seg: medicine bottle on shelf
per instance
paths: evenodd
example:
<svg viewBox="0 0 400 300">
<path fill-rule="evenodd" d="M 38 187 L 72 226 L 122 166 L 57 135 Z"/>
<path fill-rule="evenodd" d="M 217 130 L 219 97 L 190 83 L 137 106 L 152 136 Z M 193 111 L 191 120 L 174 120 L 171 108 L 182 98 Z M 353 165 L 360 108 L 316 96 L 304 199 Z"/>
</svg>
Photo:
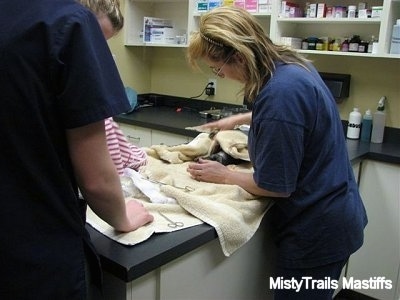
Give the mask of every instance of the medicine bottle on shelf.
<svg viewBox="0 0 400 300">
<path fill-rule="evenodd" d="M 349 50 L 349 42 L 347 38 L 345 38 L 345 39 L 341 45 L 340 50 L 340 51 L 344 52 L 348 52 Z"/>
<path fill-rule="evenodd" d="M 360 135 L 361 123 L 362 116 L 361 115 L 358 108 L 353 108 L 353 110 L 349 115 L 349 117 L 347 129 L 347 138 L 352 139 L 359 139 Z"/>
<path fill-rule="evenodd" d="M 358 52 L 359 50 L 359 45 L 361 41 L 361 39 L 359 35 L 355 35 L 350 39 L 349 44 L 349 52 Z"/>
<path fill-rule="evenodd" d="M 368 44 L 368 47 L 367 52 L 369 53 L 373 53 L 374 46 L 374 42 L 375 43 L 378 41 L 374 38 L 376 37 L 372 35 L 371 38 L 371 39 Z"/>
<path fill-rule="evenodd" d="M 370 141 L 371 139 L 372 123 L 373 118 L 370 109 L 367 109 L 364 115 L 363 114 L 361 129 L 361 141 L 371 142 Z"/>
</svg>

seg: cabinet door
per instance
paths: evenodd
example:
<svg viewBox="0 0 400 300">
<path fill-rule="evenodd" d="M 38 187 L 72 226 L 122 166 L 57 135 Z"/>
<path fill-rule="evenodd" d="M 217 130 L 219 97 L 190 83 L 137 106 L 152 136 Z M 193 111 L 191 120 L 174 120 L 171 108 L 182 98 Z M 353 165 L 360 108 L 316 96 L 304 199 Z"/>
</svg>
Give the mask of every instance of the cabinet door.
<svg viewBox="0 0 400 300">
<path fill-rule="evenodd" d="M 160 145 L 162 144 L 170 146 L 183 144 L 188 143 L 190 138 L 185 136 L 174 134 L 156 130 L 152 130 L 152 145 Z"/>
<path fill-rule="evenodd" d="M 395 295 L 397 290 L 398 274 L 400 263 L 400 166 L 396 165 L 367 160 L 363 162 L 360 180 L 360 192 L 367 211 L 369 222 L 365 230 L 365 236 L 364 245 L 354 254 L 349 259 L 347 274 L 348 279 L 352 277 L 355 280 L 360 280 L 381 277 L 392 281 L 393 289 L 361 289 L 356 291 L 381 300 L 391 300 L 398 299 L 399 295 Z"/>
<path fill-rule="evenodd" d="M 130 125 L 119 123 L 118 125 L 123 132 L 127 138 L 129 142 L 139 147 L 147 147 L 151 146 L 151 130 L 146 128 Z"/>
</svg>

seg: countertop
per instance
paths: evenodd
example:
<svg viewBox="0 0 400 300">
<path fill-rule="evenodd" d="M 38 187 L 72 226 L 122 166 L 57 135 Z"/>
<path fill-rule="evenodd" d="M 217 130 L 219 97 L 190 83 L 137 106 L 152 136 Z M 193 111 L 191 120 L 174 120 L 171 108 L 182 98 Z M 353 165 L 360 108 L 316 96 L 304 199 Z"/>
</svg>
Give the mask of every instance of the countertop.
<svg viewBox="0 0 400 300">
<path fill-rule="evenodd" d="M 125 282 L 129 282 L 203 245 L 218 237 L 213 227 L 207 224 L 202 224 L 193 227 L 169 233 L 155 234 L 148 240 L 135 246 L 126 246 L 118 243 L 108 238 L 94 229 L 89 224 L 87 227 L 93 243 L 99 253 L 103 269 Z M 118 122 L 193 137 L 197 136 L 198 132 L 184 129 L 186 128 L 206 123 L 207 119 L 200 117 L 198 111 L 212 107 L 221 108 L 227 104 L 195 100 L 190 100 L 190 103 L 195 103 L 194 107 L 187 107 L 188 100 L 173 98 L 168 106 L 158 100 L 158 105 L 141 108 L 129 114 L 123 114 L 113 118 Z M 372 144 L 355 140 L 347 140 L 347 146 L 350 159 L 353 164 L 366 158 L 400 165 L 400 130 L 395 128 L 386 128 L 384 144 Z"/>
</svg>

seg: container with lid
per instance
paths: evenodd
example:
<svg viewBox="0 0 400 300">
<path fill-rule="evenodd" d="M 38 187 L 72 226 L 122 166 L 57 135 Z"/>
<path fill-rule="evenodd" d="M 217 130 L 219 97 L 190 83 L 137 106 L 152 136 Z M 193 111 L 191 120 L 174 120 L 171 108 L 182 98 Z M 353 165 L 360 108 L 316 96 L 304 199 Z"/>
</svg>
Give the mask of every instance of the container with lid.
<svg viewBox="0 0 400 300">
<path fill-rule="evenodd" d="M 371 9 L 371 18 L 380 18 L 382 13 L 383 7 L 384 6 L 372 6 Z"/>
<path fill-rule="evenodd" d="M 385 103 L 386 97 L 384 96 L 379 100 L 377 110 L 373 115 L 373 119 L 371 137 L 371 143 L 382 143 L 383 141 L 385 126 L 386 115 L 385 110 Z"/>
<path fill-rule="evenodd" d="M 358 108 L 353 108 L 353 110 L 349 115 L 349 117 L 347 129 L 347 138 L 352 139 L 359 139 L 360 135 L 361 123 L 362 118 L 361 113 L 360 113 Z"/>
<path fill-rule="evenodd" d="M 356 13 L 357 7 L 354 5 L 349 5 L 348 8 L 347 13 L 347 17 L 350 18 L 356 18 Z"/>
<path fill-rule="evenodd" d="M 359 35 L 355 35 L 350 39 L 349 43 L 349 47 L 348 51 L 351 52 L 358 52 L 359 50 L 359 45 L 361 42 L 360 36 Z"/>
<path fill-rule="evenodd" d="M 397 19 L 396 23 L 393 27 L 391 45 L 390 50 L 390 54 L 400 54 L 400 19 Z"/>
<path fill-rule="evenodd" d="M 372 122 L 373 119 L 372 114 L 370 109 L 367 109 L 362 119 L 361 134 L 361 141 L 364 141 L 369 142 L 371 138 Z"/>
</svg>

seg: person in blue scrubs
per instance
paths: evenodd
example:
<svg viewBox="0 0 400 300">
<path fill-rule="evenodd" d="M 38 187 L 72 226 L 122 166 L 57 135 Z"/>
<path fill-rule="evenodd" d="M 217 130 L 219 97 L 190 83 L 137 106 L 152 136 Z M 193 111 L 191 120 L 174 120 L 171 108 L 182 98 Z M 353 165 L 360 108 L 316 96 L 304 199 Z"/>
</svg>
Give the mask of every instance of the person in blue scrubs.
<svg viewBox="0 0 400 300">
<path fill-rule="evenodd" d="M 154 219 L 141 204 L 133 200 L 125 203 L 117 171 L 111 159 L 106 143 L 104 121 L 108 117 L 127 111 L 130 107 L 125 91 L 109 49 L 96 18 L 93 13 L 73 0 L 0 1 L 0 87 L 2 108 L 0 112 L 0 132 L 2 139 L 0 150 L 0 197 L 1 201 L 0 220 L 1 243 L 0 250 L 0 299 L 89 299 L 87 269 L 92 269 L 90 273 L 94 282 L 100 285 L 101 273 L 97 256 L 85 227 L 86 205 L 90 206 L 93 211 L 117 230 L 123 232 L 130 232 Z M 78 188 L 85 199 L 80 199 Z"/>
<path fill-rule="evenodd" d="M 233 79 L 243 84 L 244 97 L 252 106 L 251 112 L 237 115 L 204 125 L 204 129 L 233 129 L 235 125 L 249 124 L 248 149 L 254 172 L 248 173 L 232 170 L 215 161 L 203 159 L 189 165 L 188 170 L 191 176 L 199 181 L 237 185 L 255 195 L 275 198 L 275 203 L 269 214 L 278 250 L 275 283 L 277 279 L 286 285 L 275 286 L 274 299 L 331 299 L 342 269 L 351 254 L 363 245 L 363 232 L 367 222 L 367 217 L 349 161 L 343 129 L 336 104 L 329 90 L 311 63 L 291 49 L 273 43 L 263 31 L 262 27 L 252 15 L 242 9 L 234 7 L 220 7 L 202 15 L 199 24 L 199 31 L 192 35 L 187 52 L 188 62 L 196 68 L 199 60 L 204 61 L 218 77 Z M 295 282 L 302 283 L 301 288 L 290 283 Z"/>
</svg>

